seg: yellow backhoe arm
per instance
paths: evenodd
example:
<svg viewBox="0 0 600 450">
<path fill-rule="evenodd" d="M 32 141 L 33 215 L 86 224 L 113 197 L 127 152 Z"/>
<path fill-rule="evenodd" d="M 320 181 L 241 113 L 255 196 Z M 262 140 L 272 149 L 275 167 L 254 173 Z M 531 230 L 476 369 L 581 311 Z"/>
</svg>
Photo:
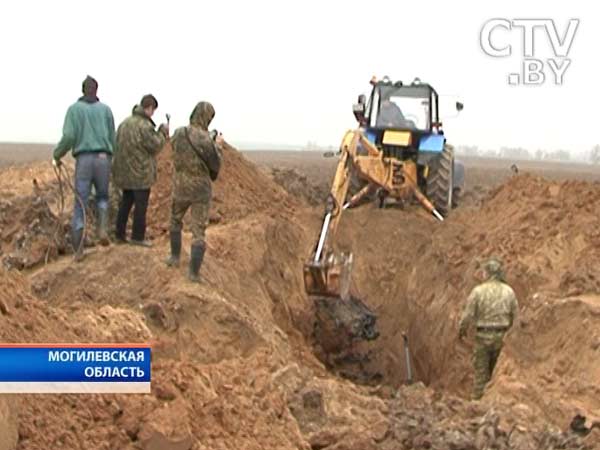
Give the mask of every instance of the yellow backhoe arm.
<svg viewBox="0 0 600 450">
<path fill-rule="evenodd" d="M 428 199 L 419 191 L 416 181 L 416 164 L 411 161 L 401 161 L 391 158 L 385 158 L 380 150 L 367 140 L 360 129 L 346 132 L 340 147 L 341 154 L 327 202 L 326 209 L 319 238 L 310 259 L 304 266 L 304 280 L 306 292 L 310 295 L 345 298 L 349 295 L 350 279 L 353 257 L 351 253 L 347 254 L 334 252 L 332 244 L 344 209 L 358 202 L 358 200 L 374 189 L 381 188 L 399 198 L 404 198 L 414 194 L 424 207 L 439 219 L 444 220 Z M 345 203 L 350 183 L 351 173 L 354 169 L 363 178 L 370 183 Z M 366 151 L 366 155 L 358 155 L 359 144 Z"/>
<path fill-rule="evenodd" d="M 304 265 L 304 276 L 305 288 L 308 294 L 312 295 L 340 297 L 344 298 L 348 295 L 352 260 L 352 255 L 335 254 L 329 244 L 333 242 L 342 213 L 350 182 L 350 173 L 353 163 L 352 156 L 355 152 L 360 135 L 349 131 L 345 136 L 340 149 L 341 153 L 330 192 L 327 201 L 326 209 L 322 227 L 318 241 L 309 261 Z"/>
</svg>

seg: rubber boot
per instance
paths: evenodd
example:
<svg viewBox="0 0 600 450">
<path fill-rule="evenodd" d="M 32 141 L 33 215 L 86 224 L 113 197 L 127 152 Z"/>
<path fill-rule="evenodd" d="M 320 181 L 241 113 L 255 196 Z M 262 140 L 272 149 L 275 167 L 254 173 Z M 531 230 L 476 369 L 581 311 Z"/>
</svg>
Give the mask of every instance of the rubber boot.
<svg viewBox="0 0 600 450">
<path fill-rule="evenodd" d="M 188 276 L 189 280 L 196 283 L 200 282 L 199 272 L 203 261 L 205 250 L 205 243 L 199 244 L 193 244 L 191 247 L 191 251 L 189 267 L 189 272 Z"/>
<path fill-rule="evenodd" d="M 84 255 L 83 228 L 78 230 L 72 230 L 72 244 L 74 252 L 74 259 L 77 263 L 83 259 Z"/>
<path fill-rule="evenodd" d="M 111 243 L 108 234 L 108 210 L 104 209 L 98 209 L 98 227 L 97 232 L 100 243 L 103 246 L 107 246 Z"/>
<path fill-rule="evenodd" d="M 168 267 L 179 267 L 182 242 L 182 231 L 170 231 L 170 240 L 171 254 L 169 258 L 165 261 Z"/>
</svg>

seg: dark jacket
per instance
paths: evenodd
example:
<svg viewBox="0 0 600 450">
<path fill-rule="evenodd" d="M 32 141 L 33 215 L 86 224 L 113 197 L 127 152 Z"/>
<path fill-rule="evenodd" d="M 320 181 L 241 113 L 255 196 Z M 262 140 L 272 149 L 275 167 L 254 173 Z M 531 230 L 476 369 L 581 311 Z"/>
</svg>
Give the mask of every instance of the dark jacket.
<svg viewBox="0 0 600 450">
<path fill-rule="evenodd" d="M 112 174 L 114 183 L 121 189 L 133 190 L 138 189 L 149 189 L 156 182 L 157 171 L 156 156 L 165 145 L 166 137 L 161 131 L 156 131 L 154 122 L 144 112 L 143 108 L 139 105 L 134 108 L 132 115 L 123 121 L 117 130 L 117 146 L 113 160 Z"/>
</svg>

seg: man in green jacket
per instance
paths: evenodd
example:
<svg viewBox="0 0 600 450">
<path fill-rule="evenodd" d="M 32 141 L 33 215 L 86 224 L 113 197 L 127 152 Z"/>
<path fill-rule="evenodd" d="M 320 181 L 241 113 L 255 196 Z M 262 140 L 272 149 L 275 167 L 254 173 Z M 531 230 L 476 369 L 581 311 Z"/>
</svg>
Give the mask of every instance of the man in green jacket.
<svg viewBox="0 0 600 450">
<path fill-rule="evenodd" d="M 76 194 L 72 224 L 72 244 L 75 250 L 75 260 L 81 260 L 83 255 L 84 210 L 93 184 L 96 193 L 97 219 L 97 233 L 102 245 L 110 245 L 107 230 L 110 168 L 112 155 L 115 145 L 115 130 L 113 114 L 108 106 L 100 102 L 97 96 L 98 84 L 96 80 L 89 76 L 84 81 L 82 85 L 83 96 L 68 109 L 64 122 L 62 138 L 53 152 L 53 162 L 55 166 L 60 166 L 62 158 L 70 151 L 76 160 L 75 179 L 75 186 Z"/>
<path fill-rule="evenodd" d="M 157 132 L 152 117 L 159 104 L 154 95 L 148 94 L 142 98 L 140 104 L 135 106 L 131 114 L 119 127 L 117 133 L 117 145 L 112 170 L 113 184 L 123 191 L 116 220 L 115 233 L 117 241 L 126 242 L 126 228 L 130 211 L 134 206 L 131 242 L 132 244 L 150 247 L 151 243 L 145 240 L 146 222 L 146 214 L 151 186 L 155 183 L 157 175 L 156 155 L 161 151 L 165 144 L 169 134 L 168 125 L 162 124 Z"/>
</svg>

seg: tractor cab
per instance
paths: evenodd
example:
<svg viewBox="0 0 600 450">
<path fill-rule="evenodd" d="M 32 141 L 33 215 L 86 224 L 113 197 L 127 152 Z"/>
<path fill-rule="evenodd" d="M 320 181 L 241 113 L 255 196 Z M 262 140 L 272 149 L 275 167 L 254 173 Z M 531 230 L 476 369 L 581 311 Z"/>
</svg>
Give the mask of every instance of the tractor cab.
<svg viewBox="0 0 600 450">
<path fill-rule="evenodd" d="M 353 108 L 354 115 L 368 140 L 383 150 L 386 154 L 403 159 L 420 151 L 441 151 L 445 141 L 443 134 L 442 125 L 439 119 L 439 103 L 438 94 L 432 86 L 426 83 L 422 83 L 418 78 L 409 84 L 405 84 L 401 81 L 393 82 L 387 77 L 379 81 L 372 79 L 371 83 L 373 87 L 369 99 L 364 95 L 359 96 L 358 101 Z M 456 107 L 459 112 L 462 108 L 462 104 L 456 102 Z"/>
</svg>

